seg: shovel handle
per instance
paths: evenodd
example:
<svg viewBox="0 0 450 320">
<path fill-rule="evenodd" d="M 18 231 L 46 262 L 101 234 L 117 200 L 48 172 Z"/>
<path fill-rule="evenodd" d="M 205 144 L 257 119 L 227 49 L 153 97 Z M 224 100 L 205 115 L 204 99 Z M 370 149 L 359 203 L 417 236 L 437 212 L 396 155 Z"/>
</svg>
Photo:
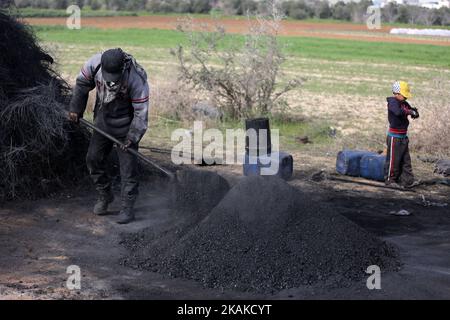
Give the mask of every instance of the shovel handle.
<svg viewBox="0 0 450 320">
<path fill-rule="evenodd" d="M 142 154 L 135 150 L 130 148 L 125 149 L 131 154 L 142 160 L 144 162 L 154 167 L 165 174 L 172 182 L 175 178 L 174 174 L 146 157 Z M 117 139 L 111 135 L 100 129 L 90 122 L 82 118 L 79 119 L 79 120 L 81 124 L 95 131 L 116 144 L 118 146 L 122 148 L 125 146 L 124 144 Z"/>
</svg>

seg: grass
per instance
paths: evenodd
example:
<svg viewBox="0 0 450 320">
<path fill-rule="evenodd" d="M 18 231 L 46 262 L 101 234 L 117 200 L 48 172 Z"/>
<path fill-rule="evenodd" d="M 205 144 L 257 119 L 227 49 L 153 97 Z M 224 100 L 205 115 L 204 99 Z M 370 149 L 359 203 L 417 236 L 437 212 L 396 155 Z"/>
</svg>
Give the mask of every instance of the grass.
<svg viewBox="0 0 450 320">
<path fill-rule="evenodd" d="M 178 13 L 155 13 L 143 10 L 133 11 L 96 10 L 92 10 L 89 6 L 83 6 L 81 13 L 83 17 L 97 17 L 120 16 L 169 16 L 176 17 L 185 16 L 188 14 Z M 27 7 L 25 8 L 20 8 L 19 11 L 22 16 L 30 18 L 35 17 L 67 17 L 68 15 L 64 9 L 47 9 Z M 399 28 L 414 28 L 421 29 L 425 28 L 434 29 L 450 29 L 450 25 L 444 26 L 436 25 L 438 26 L 431 26 L 402 23 L 383 23 L 383 26 Z M 362 25 L 359 23 L 343 20 L 331 19 L 323 19 L 313 18 L 300 20 L 291 18 L 287 18 L 288 21 L 299 21 L 309 23 L 318 23 L 347 24 Z M 237 19 L 247 19 L 246 16 L 227 15 L 220 11 L 212 11 L 208 14 L 189 14 L 190 16 L 198 18 L 207 18 L 213 16 L 224 18 Z"/>
<path fill-rule="evenodd" d="M 151 29 L 129 29 L 107 30 L 89 27 L 84 27 L 79 30 L 70 30 L 63 26 L 34 26 L 38 36 L 42 40 L 46 42 L 69 43 L 76 45 L 91 44 L 95 44 L 99 46 L 106 45 L 139 46 L 149 48 L 170 48 L 174 47 L 179 43 L 183 43 L 183 36 L 179 33 L 175 31 Z"/>
<path fill-rule="evenodd" d="M 291 150 L 307 148 L 309 145 L 302 145 L 297 139 L 301 137 L 308 137 L 310 141 L 316 145 L 328 145 L 333 140 L 330 136 L 330 125 L 325 121 L 308 121 L 302 122 L 284 123 L 275 121 L 271 123 L 271 128 L 279 129 L 280 133 L 280 147 Z"/>
<path fill-rule="evenodd" d="M 355 96 L 389 96 L 389 87 L 385 84 L 398 79 L 406 79 L 412 83 L 415 91 L 420 94 L 427 94 L 428 84 L 432 82 L 436 75 L 450 71 L 450 47 L 415 44 L 378 43 L 348 40 L 338 40 L 314 38 L 284 37 L 280 40 L 286 45 L 287 61 L 284 65 L 284 71 L 290 76 L 300 76 L 308 79 L 303 88 L 310 93 L 331 95 L 344 94 Z M 121 47 L 133 53 L 151 73 L 152 77 L 169 74 L 176 66 L 176 60 L 169 54 L 170 49 L 186 42 L 183 35 L 175 31 L 150 29 L 130 29 L 108 30 L 89 28 L 78 30 L 69 30 L 64 27 L 52 26 L 34 26 L 39 38 L 52 48 L 62 71 L 72 78 L 78 73 L 81 65 L 93 54 L 111 47 Z M 229 41 L 243 41 L 242 36 L 232 36 Z"/>
<path fill-rule="evenodd" d="M 433 82 L 438 76 L 446 80 L 450 74 L 450 47 L 414 44 L 380 43 L 346 40 L 339 40 L 303 37 L 284 37 L 280 39 L 286 46 L 285 51 L 288 58 L 282 68 L 288 77 L 303 77 L 308 80 L 301 89 L 294 92 L 288 97 L 291 111 L 305 116 L 306 121 L 291 123 L 272 121 L 272 128 L 280 128 L 281 146 L 282 150 L 309 152 L 319 152 L 333 148 L 351 147 L 354 140 L 359 148 L 378 147 L 383 144 L 386 120 L 385 111 L 385 97 L 391 94 L 390 87 L 392 82 L 403 78 L 411 83 L 415 97 L 428 97 L 430 103 L 433 99 Z M 63 27 L 51 26 L 35 27 L 38 36 L 54 55 L 60 70 L 72 83 L 78 73 L 82 64 L 93 54 L 112 47 L 121 47 L 135 56 L 148 72 L 152 86 L 163 87 L 169 77 L 176 77 L 176 61 L 169 51 L 185 41 L 182 34 L 175 31 L 150 29 L 127 29 L 107 30 L 91 28 L 84 28 L 80 30 L 69 30 Z M 164 147 L 171 144 L 170 137 L 173 130 L 179 128 L 188 128 L 191 124 L 150 116 L 150 127 L 143 144 Z M 229 128 L 243 128 L 243 122 L 227 122 L 216 125 L 222 130 Z M 299 143 L 297 137 L 308 136 L 315 144 L 305 145 Z M 338 139 L 329 138 L 330 125 L 338 130 Z M 242 42 L 243 36 L 231 36 L 227 41 Z M 423 110 L 427 105 L 422 105 L 414 98 L 412 103 Z M 381 142 L 373 146 L 374 140 Z M 152 105 L 156 112 L 159 107 Z"/>
<path fill-rule="evenodd" d="M 313 121 L 291 122 L 287 123 L 278 121 L 271 121 L 271 130 L 279 130 L 280 142 L 280 148 L 286 150 L 301 150 L 306 149 L 310 146 L 299 143 L 298 138 L 306 136 L 313 142 L 315 146 L 322 146 L 329 145 L 333 139 L 329 134 L 330 130 L 330 126 L 327 122 L 321 121 Z M 179 128 L 191 129 L 185 123 L 166 118 L 158 118 L 158 120 L 152 122 L 150 126 L 151 128 L 143 141 L 143 145 L 149 145 L 165 147 L 174 145 L 178 142 L 170 142 L 170 138 L 173 131 Z M 221 131 L 225 138 L 227 129 L 244 129 L 245 125 L 243 121 L 227 121 L 213 126 Z M 209 129 L 205 125 L 204 130 Z"/>
<path fill-rule="evenodd" d="M 324 59 L 342 61 L 366 61 L 371 62 L 394 63 L 405 65 L 433 65 L 437 66 L 450 67 L 450 47 L 428 45 L 380 42 L 369 42 L 350 40 L 324 39 L 308 37 L 302 38 L 297 37 L 289 38 L 284 37 L 282 41 L 287 44 L 287 53 L 305 58 Z"/>
<path fill-rule="evenodd" d="M 426 65 L 450 68 L 450 47 L 430 45 L 378 42 L 369 42 L 350 40 L 313 38 L 314 37 L 281 37 L 281 41 L 286 47 L 286 53 L 295 57 L 314 59 L 323 59 L 337 61 L 369 61 L 373 63 L 390 63 L 404 65 Z M 183 35 L 176 31 L 168 30 L 144 29 L 129 29 L 107 30 L 92 28 L 83 28 L 79 30 L 70 30 L 61 26 L 34 26 L 39 38 L 47 42 L 79 44 L 94 44 L 100 47 L 108 45 L 135 46 L 150 48 L 173 48 L 184 41 Z M 230 39 L 234 42 L 242 42 L 244 37 L 234 34 Z"/>
<path fill-rule="evenodd" d="M 386 27 L 405 28 L 410 28 L 425 29 L 423 28 L 432 29 L 450 29 L 450 25 L 443 26 L 439 25 L 431 26 L 415 24 L 401 23 L 384 23 L 383 21 L 382 25 L 383 27 L 388 26 Z M 298 20 L 293 19 L 289 19 L 287 20 L 294 21 L 298 21 L 314 23 L 319 23 L 346 24 L 361 25 L 362 23 L 353 22 L 344 20 L 330 19 L 323 19 L 314 18 L 310 19 Z"/>
<path fill-rule="evenodd" d="M 172 17 L 186 16 L 186 14 L 178 13 L 154 13 L 142 10 L 136 11 L 127 11 L 105 10 L 100 9 L 98 10 L 93 10 L 88 6 L 84 6 L 81 10 L 81 15 L 84 17 L 103 17 L 126 16 L 174 16 Z M 18 9 L 18 11 L 22 17 L 29 18 L 42 18 L 65 17 L 69 16 L 65 9 L 48 9 L 40 8 L 27 7 Z M 190 16 L 199 18 L 206 17 L 212 17 L 210 16 L 220 14 L 218 13 L 212 13 L 210 14 L 190 14 Z M 223 16 L 221 13 L 220 16 L 241 19 L 246 17 L 238 16 Z"/>
<path fill-rule="evenodd" d="M 22 8 L 17 11 L 21 17 L 28 18 L 39 18 L 41 17 L 46 18 L 67 17 L 71 14 L 67 14 L 66 10 L 58 9 L 46 9 L 32 8 L 28 7 L 26 8 Z M 99 10 L 94 10 L 83 8 L 81 11 L 81 17 L 103 17 L 126 16 L 138 16 L 138 12 L 126 11 Z"/>
</svg>

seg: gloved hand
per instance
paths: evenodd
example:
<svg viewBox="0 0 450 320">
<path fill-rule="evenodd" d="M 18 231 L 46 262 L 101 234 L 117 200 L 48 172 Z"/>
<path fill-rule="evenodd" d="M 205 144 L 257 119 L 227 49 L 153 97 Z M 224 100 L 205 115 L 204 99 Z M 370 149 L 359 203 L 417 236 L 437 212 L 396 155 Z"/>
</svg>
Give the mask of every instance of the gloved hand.
<svg viewBox="0 0 450 320">
<path fill-rule="evenodd" d="M 73 122 L 78 124 L 79 122 L 79 115 L 77 113 L 69 112 L 69 120 Z"/>
<path fill-rule="evenodd" d="M 417 108 L 411 108 L 410 110 L 410 114 L 413 120 L 414 119 L 418 119 L 420 116 Z"/>
<path fill-rule="evenodd" d="M 129 150 L 127 149 L 130 148 L 133 144 L 133 142 L 129 140 L 127 140 L 124 144 L 120 146 L 121 150 L 125 152 Z"/>
</svg>

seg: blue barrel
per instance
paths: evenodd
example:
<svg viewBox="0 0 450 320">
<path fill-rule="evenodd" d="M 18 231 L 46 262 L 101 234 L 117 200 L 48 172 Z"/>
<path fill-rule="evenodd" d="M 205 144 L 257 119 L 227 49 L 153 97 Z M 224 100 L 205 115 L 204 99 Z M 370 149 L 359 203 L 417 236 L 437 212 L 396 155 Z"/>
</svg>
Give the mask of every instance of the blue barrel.
<svg viewBox="0 0 450 320">
<path fill-rule="evenodd" d="M 270 169 L 270 172 L 265 173 L 271 175 L 276 175 L 285 180 L 289 180 L 293 174 L 293 158 L 290 154 L 283 152 L 274 152 L 269 155 L 261 156 L 257 157 L 253 157 L 246 153 L 244 162 L 243 167 L 243 172 L 245 176 L 258 176 L 262 175 L 262 168 Z"/>
<path fill-rule="evenodd" d="M 361 158 L 360 165 L 360 170 L 361 176 L 367 179 L 378 181 L 384 181 L 384 169 L 386 160 L 386 156 L 376 154 L 378 155 L 366 155 Z"/>
<path fill-rule="evenodd" d="M 337 157 L 336 166 L 336 170 L 339 174 L 358 177 L 360 174 L 360 161 L 363 156 L 372 155 L 378 155 L 368 151 L 348 150 L 344 150 L 339 152 Z"/>
</svg>

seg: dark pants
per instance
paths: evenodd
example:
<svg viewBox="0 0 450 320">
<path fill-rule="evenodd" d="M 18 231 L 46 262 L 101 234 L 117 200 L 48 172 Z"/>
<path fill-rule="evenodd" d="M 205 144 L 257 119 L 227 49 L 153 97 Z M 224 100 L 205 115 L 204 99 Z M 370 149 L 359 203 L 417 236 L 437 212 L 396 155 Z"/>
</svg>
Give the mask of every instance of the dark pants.
<svg viewBox="0 0 450 320">
<path fill-rule="evenodd" d="M 411 159 L 409 151 L 409 138 L 399 138 L 388 136 L 387 139 L 387 155 L 385 169 L 385 180 L 387 184 L 392 183 L 398 183 L 405 186 L 411 185 L 414 181 L 414 177 L 412 169 Z"/>
<path fill-rule="evenodd" d="M 100 195 L 105 195 L 111 191 L 111 178 L 108 176 L 106 166 L 106 161 L 113 147 L 113 142 L 95 132 L 92 137 L 90 143 L 86 159 L 87 166 L 91 177 Z M 138 194 L 138 186 L 137 161 L 136 157 L 129 153 L 123 151 L 119 148 L 116 148 L 120 164 L 121 186 L 121 194 L 122 206 L 127 207 L 133 207 L 133 206 Z M 137 146 L 132 147 L 137 151 Z"/>
</svg>

